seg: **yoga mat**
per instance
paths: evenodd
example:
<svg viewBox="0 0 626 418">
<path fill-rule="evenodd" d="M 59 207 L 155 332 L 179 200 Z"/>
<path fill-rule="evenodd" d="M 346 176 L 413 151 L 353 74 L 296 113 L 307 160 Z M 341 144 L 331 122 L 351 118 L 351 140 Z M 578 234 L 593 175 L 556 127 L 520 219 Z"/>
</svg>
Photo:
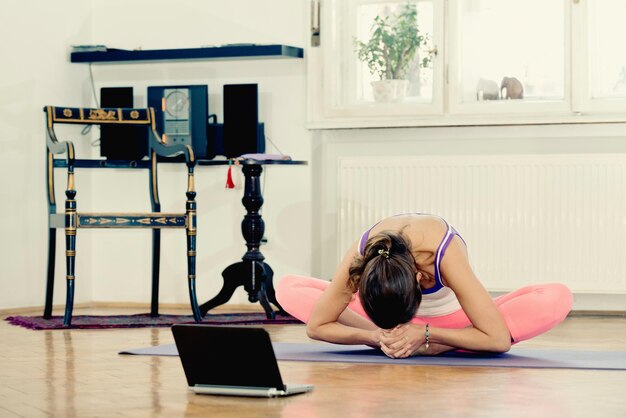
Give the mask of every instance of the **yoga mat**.
<svg viewBox="0 0 626 418">
<path fill-rule="evenodd" d="M 601 370 L 626 370 L 626 352 L 604 351 L 589 351 L 546 349 L 525 349 L 513 347 L 508 353 L 498 354 L 450 352 L 437 356 L 416 356 L 404 359 L 390 359 L 380 351 L 364 346 L 350 346 L 325 343 L 283 343 L 275 342 L 273 346 L 277 359 L 287 361 L 332 362 L 384 364 L 425 365 L 476 367 L 544 368 L 588 369 Z M 177 350 L 174 344 L 120 351 L 120 354 L 147 355 L 160 356 L 178 356 Z"/>
</svg>

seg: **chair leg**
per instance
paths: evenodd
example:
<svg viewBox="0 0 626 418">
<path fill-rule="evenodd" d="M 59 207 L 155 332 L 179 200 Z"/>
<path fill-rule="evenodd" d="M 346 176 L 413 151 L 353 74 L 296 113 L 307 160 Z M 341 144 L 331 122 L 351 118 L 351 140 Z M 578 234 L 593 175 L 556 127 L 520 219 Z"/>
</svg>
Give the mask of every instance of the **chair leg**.
<svg viewBox="0 0 626 418">
<path fill-rule="evenodd" d="M 65 310 L 64 321 L 64 326 L 70 326 L 71 324 L 74 298 L 75 276 L 75 260 L 76 250 L 75 252 L 76 244 L 76 229 L 66 228 L 66 266 L 67 274 L 66 278 L 67 286 L 67 290 Z"/>
<path fill-rule="evenodd" d="M 189 293 L 192 310 L 195 322 L 202 322 L 202 316 L 198 305 L 196 293 L 196 289 L 195 278 L 189 277 Z"/>
<path fill-rule="evenodd" d="M 196 322 L 200 322 L 203 316 L 198 305 L 196 293 L 196 241 L 197 227 L 196 223 L 197 209 L 197 205 L 195 201 L 194 171 L 193 166 L 188 166 L 188 186 L 186 194 L 187 199 L 186 204 L 186 211 L 187 223 L 186 227 L 187 247 L 188 275 L 188 281 L 190 301 L 193 315 Z"/>
<path fill-rule="evenodd" d="M 74 292 L 74 284 L 75 280 L 68 278 L 67 281 L 67 289 L 66 302 L 64 318 L 64 326 L 68 327 L 71 326 L 72 314 L 73 310 Z"/>
<path fill-rule="evenodd" d="M 188 272 L 188 281 L 190 301 L 193 315 L 196 322 L 200 322 L 203 316 L 198 305 L 196 293 L 196 240 L 195 229 L 190 230 L 194 232 L 190 232 L 189 228 L 187 231 L 187 250 Z"/>
<path fill-rule="evenodd" d="M 47 274 L 46 293 L 45 304 L 43 316 L 46 319 L 50 319 L 52 315 L 52 310 L 54 287 L 55 262 L 56 252 L 56 228 L 49 228 L 48 255 L 48 265 Z"/>
<path fill-rule="evenodd" d="M 152 282 L 151 315 L 153 317 L 159 316 L 159 288 L 160 266 L 160 243 L 161 233 L 160 229 L 153 229 L 152 234 Z"/>
<path fill-rule="evenodd" d="M 76 192 L 73 188 L 73 173 L 70 173 L 68 181 L 68 189 L 66 192 L 67 199 L 65 205 L 65 226 L 66 248 L 66 272 L 67 290 L 65 311 L 64 320 L 64 326 L 69 327 L 71 324 L 74 298 L 75 276 L 76 236 L 77 225 L 76 218 L 76 201 L 74 200 Z"/>
</svg>

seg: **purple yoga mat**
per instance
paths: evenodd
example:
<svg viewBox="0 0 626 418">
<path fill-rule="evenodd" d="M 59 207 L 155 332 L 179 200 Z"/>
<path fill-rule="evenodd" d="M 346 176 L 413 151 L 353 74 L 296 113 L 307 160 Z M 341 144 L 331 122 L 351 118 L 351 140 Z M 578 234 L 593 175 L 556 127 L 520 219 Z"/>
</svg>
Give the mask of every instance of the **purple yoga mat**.
<svg viewBox="0 0 626 418">
<path fill-rule="evenodd" d="M 443 366 L 484 367 L 535 368 L 555 368 L 609 370 L 626 370 L 626 352 L 606 351 L 589 351 L 546 349 L 526 349 L 514 347 L 510 352 L 502 354 L 485 354 L 453 352 L 437 356 L 416 356 L 404 359 L 392 359 L 387 357 L 380 351 L 364 346 L 350 346 L 325 343 L 286 343 L 274 342 L 273 346 L 277 359 L 284 361 L 332 362 Z M 120 354 L 149 355 L 158 356 L 178 356 L 175 344 L 173 344 L 120 351 Z"/>
</svg>

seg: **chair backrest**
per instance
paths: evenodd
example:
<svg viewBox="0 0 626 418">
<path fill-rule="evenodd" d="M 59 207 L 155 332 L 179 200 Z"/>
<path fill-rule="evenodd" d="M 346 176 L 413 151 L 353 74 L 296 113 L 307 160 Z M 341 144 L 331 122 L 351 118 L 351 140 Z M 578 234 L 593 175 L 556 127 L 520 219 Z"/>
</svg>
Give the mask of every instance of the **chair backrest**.
<svg viewBox="0 0 626 418">
<path fill-rule="evenodd" d="M 168 144 L 157 131 L 155 113 L 154 108 L 82 108 L 47 106 L 43 108 L 47 116 L 47 146 L 52 154 L 68 153 L 68 164 L 72 164 L 74 158 L 74 147 L 72 143 L 67 141 L 59 142 L 54 129 L 54 124 L 71 124 L 94 125 L 112 124 L 117 125 L 143 125 L 148 126 L 151 132 L 150 141 L 150 149 L 162 156 L 172 156 L 180 154 L 185 154 L 187 166 L 195 166 L 195 159 L 192 148 L 188 145 L 177 144 L 173 145 Z"/>
<path fill-rule="evenodd" d="M 48 117 L 48 127 L 52 127 L 56 123 L 95 124 L 129 124 L 152 125 L 154 118 L 154 112 L 152 108 L 74 108 L 48 106 L 44 109 L 47 113 Z"/>
</svg>

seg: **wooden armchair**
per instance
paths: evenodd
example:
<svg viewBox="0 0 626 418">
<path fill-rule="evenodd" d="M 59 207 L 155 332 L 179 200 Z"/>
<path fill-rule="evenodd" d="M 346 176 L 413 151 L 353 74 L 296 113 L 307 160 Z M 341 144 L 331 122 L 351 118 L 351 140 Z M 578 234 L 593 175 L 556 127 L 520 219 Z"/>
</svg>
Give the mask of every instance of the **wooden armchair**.
<svg viewBox="0 0 626 418">
<path fill-rule="evenodd" d="M 72 108 L 48 106 L 44 108 L 47 124 L 47 168 L 46 173 L 49 214 L 49 243 L 47 281 L 44 318 L 51 318 L 54 286 L 56 237 L 56 228 L 64 228 L 66 243 L 66 283 L 67 291 L 64 318 L 64 326 L 71 326 L 76 276 L 75 275 L 76 238 L 77 230 L 83 228 L 152 228 L 152 287 L 151 316 L 158 316 L 158 300 L 160 245 L 160 228 L 185 228 L 187 238 L 188 284 L 190 301 L 194 319 L 199 322 L 202 317 L 198 306 L 196 294 L 196 210 L 194 176 L 195 159 L 192 148 L 188 145 L 172 145 L 165 143 L 155 128 L 154 108 L 140 109 L 102 109 Z M 77 210 L 76 192 L 74 182 L 75 168 L 108 168 L 106 167 L 148 169 L 150 184 L 151 213 L 82 213 Z M 133 161 L 80 160 L 75 158 L 75 148 L 71 141 L 59 141 L 54 129 L 56 124 L 71 124 L 94 125 L 108 124 L 129 125 L 143 125 L 150 130 L 150 160 Z M 184 154 L 188 171 L 186 196 L 187 196 L 185 213 L 161 213 L 158 192 L 157 169 L 157 156 L 172 156 Z M 54 182 L 54 168 L 67 168 L 67 181 L 65 205 L 65 213 L 57 213 Z M 65 154 L 65 158 L 54 158 L 60 154 Z"/>
</svg>

